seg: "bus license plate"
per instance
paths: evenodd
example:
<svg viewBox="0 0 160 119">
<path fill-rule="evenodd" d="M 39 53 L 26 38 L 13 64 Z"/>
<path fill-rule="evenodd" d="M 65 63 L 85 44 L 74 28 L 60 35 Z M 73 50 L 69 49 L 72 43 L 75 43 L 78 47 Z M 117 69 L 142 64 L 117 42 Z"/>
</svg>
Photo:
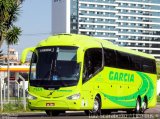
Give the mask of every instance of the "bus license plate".
<svg viewBox="0 0 160 119">
<path fill-rule="evenodd" d="M 48 107 L 53 106 L 55 106 L 55 103 L 46 103 L 47 108 Z"/>
</svg>

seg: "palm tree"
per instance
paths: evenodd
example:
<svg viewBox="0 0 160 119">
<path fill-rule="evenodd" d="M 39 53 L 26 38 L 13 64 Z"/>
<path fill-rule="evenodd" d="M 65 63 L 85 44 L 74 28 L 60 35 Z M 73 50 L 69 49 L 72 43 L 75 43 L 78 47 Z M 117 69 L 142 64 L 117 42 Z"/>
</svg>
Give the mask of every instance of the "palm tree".
<svg viewBox="0 0 160 119">
<path fill-rule="evenodd" d="M 10 82 L 9 84 L 10 79 L 9 81 L 10 76 L 9 67 L 9 45 L 12 45 L 18 42 L 18 37 L 21 33 L 21 32 L 20 28 L 19 28 L 15 26 L 14 27 L 14 22 L 16 22 L 17 21 L 20 9 L 20 6 L 24 0 L 0 0 L 0 48 L 4 40 L 6 40 L 8 47 L 8 59 L 7 57 L 8 61 L 7 75 L 8 87 L 8 103 L 10 99 L 9 94 L 10 90 L 9 92 L 9 88 Z"/>
<path fill-rule="evenodd" d="M 20 36 L 22 31 L 21 30 L 19 27 L 13 26 L 12 29 L 9 29 L 5 39 L 6 39 L 7 46 L 8 45 L 12 45 L 18 43 L 18 38 L 19 40 L 18 36 Z"/>
<path fill-rule="evenodd" d="M 16 26 L 12 25 L 15 23 L 13 22 L 16 22 L 18 18 L 20 10 L 20 6 L 24 0 L 0 0 L 0 48 L 4 40 L 7 40 L 6 37 L 9 31 L 12 31 L 10 30 L 15 28 L 12 28 Z"/>
<path fill-rule="evenodd" d="M 7 68 L 7 74 L 8 88 L 8 103 L 10 99 L 9 93 L 10 95 L 10 88 L 9 90 L 10 84 L 10 78 L 9 80 L 10 76 L 9 65 L 10 64 L 9 57 L 9 46 L 14 44 L 18 43 L 18 37 L 21 33 L 22 32 L 21 29 L 15 26 L 13 26 L 11 30 L 10 28 L 6 36 L 6 39 L 5 37 L 8 47 L 8 48 L 7 59 L 8 59 L 7 62 L 8 60 L 7 65 L 8 63 Z"/>
</svg>

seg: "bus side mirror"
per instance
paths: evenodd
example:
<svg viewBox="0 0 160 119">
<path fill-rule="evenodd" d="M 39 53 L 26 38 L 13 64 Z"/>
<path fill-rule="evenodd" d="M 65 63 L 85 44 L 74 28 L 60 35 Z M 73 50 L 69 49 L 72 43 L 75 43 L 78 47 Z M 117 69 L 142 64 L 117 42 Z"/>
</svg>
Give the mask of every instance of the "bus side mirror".
<svg viewBox="0 0 160 119">
<path fill-rule="evenodd" d="M 21 57 L 21 62 L 22 64 L 25 63 L 27 55 L 29 52 L 34 52 L 35 48 L 36 47 L 29 47 L 31 48 L 27 48 L 23 50 Z"/>
</svg>

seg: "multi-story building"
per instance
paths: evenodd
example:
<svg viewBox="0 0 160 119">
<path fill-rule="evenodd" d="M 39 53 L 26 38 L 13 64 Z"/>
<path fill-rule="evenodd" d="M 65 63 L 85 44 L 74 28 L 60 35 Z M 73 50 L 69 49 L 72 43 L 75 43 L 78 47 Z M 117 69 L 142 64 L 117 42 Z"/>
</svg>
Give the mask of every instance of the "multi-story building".
<svg viewBox="0 0 160 119">
<path fill-rule="evenodd" d="M 151 54 L 160 59 L 160 4 L 160 0 L 125 0 L 53 0 L 52 7 L 52 34 L 59 33 L 75 33 L 88 35 L 104 39 L 109 40 L 119 45 Z"/>
<path fill-rule="evenodd" d="M 121 45 L 124 46 L 144 52 L 149 53 L 154 55 L 155 57 L 160 58 L 160 12 L 160 4 L 157 4 L 156 1 L 152 0 L 124 0 L 116 0 L 116 3 L 119 5 L 116 8 L 118 12 L 116 15 L 118 19 L 117 18 L 116 22 L 118 26 L 115 28 L 119 31 L 118 32 L 116 35 L 118 38 L 117 42 Z"/>
<path fill-rule="evenodd" d="M 15 49 L 11 48 L 9 49 L 9 61 L 10 65 L 16 65 L 20 64 L 20 61 L 18 61 L 18 53 Z M 5 54 L 1 56 L 0 59 L 0 65 L 7 65 L 7 63 L 8 55 L 6 54 Z"/>
</svg>

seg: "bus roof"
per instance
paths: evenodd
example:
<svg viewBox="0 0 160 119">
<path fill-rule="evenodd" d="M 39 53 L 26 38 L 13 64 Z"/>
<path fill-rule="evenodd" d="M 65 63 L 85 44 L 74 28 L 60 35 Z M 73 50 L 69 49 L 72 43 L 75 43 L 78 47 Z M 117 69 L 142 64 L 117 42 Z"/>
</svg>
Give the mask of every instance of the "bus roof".
<svg viewBox="0 0 160 119">
<path fill-rule="evenodd" d="M 118 46 L 114 44 L 113 43 L 106 40 L 101 40 L 103 39 L 96 38 L 89 36 L 82 35 L 76 34 L 56 34 L 58 35 L 51 36 L 44 40 L 40 42 L 37 46 L 37 47 L 48 46 L 73 46 L 82 47 L 84 49 L 92 48 L 101 47 L 102 44 L 104 48 L 107 48 L 116 50 L 132 54 L 148 58 L 152 59 L 156 59 L 152 55 L 137 51 L 129 49 L 124 47 Z"/>
</svg>

